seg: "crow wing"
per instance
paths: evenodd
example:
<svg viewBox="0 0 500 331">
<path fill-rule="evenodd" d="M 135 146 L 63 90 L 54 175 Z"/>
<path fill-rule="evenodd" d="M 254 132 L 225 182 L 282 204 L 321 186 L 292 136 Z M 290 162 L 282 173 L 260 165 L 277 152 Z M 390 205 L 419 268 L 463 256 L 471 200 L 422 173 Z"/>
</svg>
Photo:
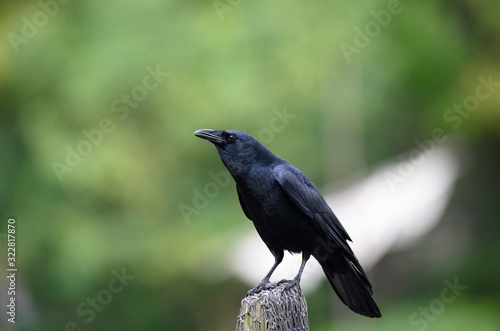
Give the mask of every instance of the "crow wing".
<svg viewBox="0 0 500 331">
<path fill-rule="evenodd" d="M 317 229 L 327 237 L 333 239 L 336 244 L 342 248 L 349 257 L 355 259 L 354 254 L 346 241 L 351 239 L 338 219 L 328 205 L 317 188 L 309 178 L 297 168 L 287 163 L 276 166 L 273 170 L 274 178 L 283 190 L 298 208 L 307 216 L 311 219 Z"/>
<path fill-rule="evenodd" d="M 330 253 L 330 259 L 319 261 L 333 287 L 343 302 L 354 310 L 368 316 L 380 316 L 380 312 L 371 298 L 372 288 L 366 274 L 346 241 L 352 241 L 347 233 L 316 187 L 308 177 L 292 165 L 285 163 L 275 167 L 273 171 L 275 179 L 283 190 L 293 202 L 297 208 L 310 218 L 318 231 L 335 242 L 339 247 L 339 251 Z M 369 309 L 365 310 L 358 307 L 359 302 L 368 303 Z M 339 263 L 341 255 L 349 268 L 344 268 Z M 364 295 L 359 294 L 362 288 L 366 289 L 368 294 Z"/>
</svg>

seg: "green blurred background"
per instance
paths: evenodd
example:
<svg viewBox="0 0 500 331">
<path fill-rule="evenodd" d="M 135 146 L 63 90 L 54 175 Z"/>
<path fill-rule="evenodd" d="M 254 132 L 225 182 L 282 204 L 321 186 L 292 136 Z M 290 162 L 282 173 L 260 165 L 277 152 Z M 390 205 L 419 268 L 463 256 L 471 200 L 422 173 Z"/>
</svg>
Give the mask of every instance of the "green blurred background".
<svg viewBox="0 0 500 331">
<path fill-rule="evenodd" d="M 230 248 L 234 228 L 254 231 L 240 209 L 233 183 L 220 189 L 204 208 L 189 209 L 189 218 L 181 212 L 182 206 L 193 206 L 193 195 L 211 181 L 210 173 L 224 170 L 214 148 L 194 137 L 193 131 L 203 128 L 244 130 L 262 139 L 271 150 L 307 173 L 320 189 L 414 148 L 416 139 L 427 139 L 437 127 L 466 144 L 473 162 L 458 183 L 441 223 L 415 246 L 387 255 L 369 272 L 384 318 L 372 321 L 343 309 L 326 281 L 307 296 L 311 330 L 500 330 L 499 196 L 500 140 L 500 92 L 495 90 L 471 112 L 453 113 L 453 120 L 444 117 L 448 110 L 475 93 L 479 76 L 500 83 L 500 8 L 496 0 L 390 1 L 180 1 L 41 1 L 2 2 L 0 17 L 0 147 L 0 232 L 2 243 L 0 279 L 2 307 L 7 303 L 6 260 L 7 219 L 15 217 L 17 230 L 17 324 L 8 323 L 4 309 L 0 321 L 0 330 L 63 330 L 76 324 L 83 330 L 233 330 L 240 303 L 249 286 L 233 276 L 220 276 L 225 257 L 217 253 Z M 410 316 L 440 296 L 444 281 L 457 278 L 468 287 L 459 297 L 425 325 L 411 324 Z M 104 291 L 121 271 L 129 276 L 128 284 L 109 299 Z M 295 115 L 280 130 L 266 131 L 277 111 Z M 109 303 L 94 310 L 95 317 L 80 305 L 98 294 Z"/>
</svg>

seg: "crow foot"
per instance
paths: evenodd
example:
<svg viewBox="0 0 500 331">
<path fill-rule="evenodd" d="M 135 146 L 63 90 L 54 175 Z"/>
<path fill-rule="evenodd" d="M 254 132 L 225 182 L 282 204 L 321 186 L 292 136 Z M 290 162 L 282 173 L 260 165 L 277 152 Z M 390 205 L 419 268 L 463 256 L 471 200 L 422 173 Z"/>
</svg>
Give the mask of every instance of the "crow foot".
<svg viewBox="0 0 500 331">
<path fill-rule="evenodd" d="M 250 296 L 260 293 L 262 290 L 266 290 L 272 288 L 272 287 L 269 281 L 265 282 L 266 281 L 263 281 L 253 288 L 247 292 L 247 297 Z"/>
<path fill-rule="evenodd" d="M 286 285 L 283 287 L 286 289 L 290 289 L 298 285 L 300 286 L 300 279 L 296 277 L 294 279 L 290 280 L 285 280 L 287 279 L 282 280 L 277 283 L 278 286 L 282 285 Z"/>
</svg>

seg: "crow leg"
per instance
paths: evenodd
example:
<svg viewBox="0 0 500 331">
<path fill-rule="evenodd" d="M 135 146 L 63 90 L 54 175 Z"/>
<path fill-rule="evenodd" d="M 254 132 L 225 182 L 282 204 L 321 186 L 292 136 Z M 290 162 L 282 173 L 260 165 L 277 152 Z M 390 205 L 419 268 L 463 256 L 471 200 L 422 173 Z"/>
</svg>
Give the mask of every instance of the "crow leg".
<svg viewBox="0 0 500 331">
<path fill-rule="evenodd" d="M 257 293 L 266 288 L 266 285 L 268 285 L 270 281 L 270 278 L 273 273 L 277 267 L 282 261 L 284 256 L 284 252 L 283 250 L 279 251 L 272 249 L 271 250 L 275 258 L 275 261 L 273 265 L 269 271 L 266 275 L 258 285 L 252 289 L 248 291 L 247 296 L 249 296 Z"/>
<path fill-rule="evenodd" d="M 295 276 L 294 281 L 299 282 L 299 284 L 305 267 L 305 266 L 307 262 L 310 257 L 310 253 L 306 252 L 303 252 L 302 255 L 302 261 L 298 274 Z"/>
<path fill-rule="evenodd" d="M 302 262 L 299 270 L 297 275 L 294 278 L 288 285 L 287 283 L 287 287 L 292 287 L 296 285 L 300 284 L 301 279 L 305 266 L 307 262 L 310 257 L 310 253 L 306 252 L 302 252 Z"/>
</svg>

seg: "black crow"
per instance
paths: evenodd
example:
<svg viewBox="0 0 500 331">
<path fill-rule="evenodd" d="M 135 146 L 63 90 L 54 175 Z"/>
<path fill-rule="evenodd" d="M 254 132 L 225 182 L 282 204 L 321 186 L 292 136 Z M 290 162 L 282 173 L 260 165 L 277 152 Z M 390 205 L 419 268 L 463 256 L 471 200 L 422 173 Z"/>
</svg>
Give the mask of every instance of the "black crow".
<svg viewBox="0 0 500 331">
<path fill-rule="evenodd" d="M 370 317 L 380 317 L 381 313 L 372 297 L 372 287 L 364 271 L 347 242 L 351 239 L 314 184 L 304 173 L 284 160 L 276 156 L 250 135 L 242 131 L 202 129 L 194 132 L 195 136 L 209 141 L 214 144 L 223 163 L 235 180 L 239 201 L 245 214 L 253 223 L 258 233 L 275 258 L 275 263 L 259 285 L 249 291 L 249 295 L 255 293 L 268 286 L 270 277 L 283 258 L 285 250 L 294 253 L 302 253 L 302 262 L 298 274 L 289 284 L 299 283 L 306 263 L 311 255 L 315 257 L 321 265 L 331 285 L 342 302 L 355 312 Z"/>
</svg>

